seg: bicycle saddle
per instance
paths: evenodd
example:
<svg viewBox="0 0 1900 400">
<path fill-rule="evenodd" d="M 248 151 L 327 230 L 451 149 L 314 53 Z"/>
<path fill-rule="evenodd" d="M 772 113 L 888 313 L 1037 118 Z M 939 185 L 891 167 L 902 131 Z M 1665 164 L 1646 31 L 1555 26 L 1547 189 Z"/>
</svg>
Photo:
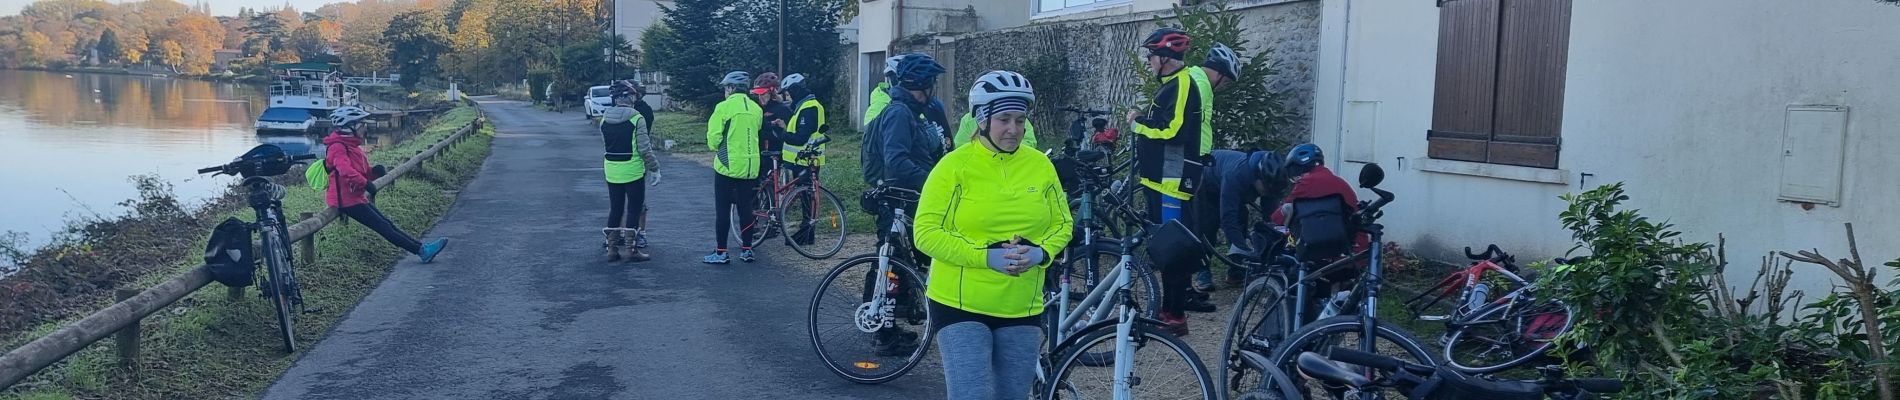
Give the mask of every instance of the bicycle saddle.
<svg viewBox="0 0 1900 400">
<path fill-rule="evenodd" d="M 1299 370 L 1304 374 L 1330 383 L 1341 384 L 1356 388 L 1361 388 L 1370 385 L 1371 381 L 1359 373 L 1351 371 L 1316 353 L 1307 352 L 1301 354 L 1297 359 Z"/>
</svg>

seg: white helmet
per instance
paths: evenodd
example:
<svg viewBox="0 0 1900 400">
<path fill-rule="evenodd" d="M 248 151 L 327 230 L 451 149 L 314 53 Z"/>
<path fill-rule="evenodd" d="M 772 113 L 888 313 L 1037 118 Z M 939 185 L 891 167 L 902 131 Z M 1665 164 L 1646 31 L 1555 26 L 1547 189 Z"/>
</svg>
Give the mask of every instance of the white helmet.
<svg viewBox="0 0 1900 400">
<path fill-rule="evenodd" d="M 1235 80 L 1239 79 L 1241 65 L 1240 58 L 1232 49 L 1221 43 L 1215 43 L 1210 50 L 1208 55 L 1203 65 L 1211 68 L 1225 75 L 1228 80 Z"/>
<path fill-rule="evenodd" d="M 893 56 L 887 58 L 884 70 L 883 71 L 886 76 L 894 75 L 898 65 L 904 57 L 910 53 L 906 53 Z"/>
<path fill-rule="evenodd" d="M 371 113 L 361 108 L 353 106 L 342 106 L 330 112 L 329 117 L 334 127 L 342 128 L 347 126 L 352 123 L 360 121 L 370 116 Z"/>
<path fill-rule="evenodd" d="M 985 106 L 999 99 L 1012 98 L 1020 98 L 1027 102 L 1033 102 L 1035 98 L 1033 88 L 1028 79 L 1019 73 L 1008 71 L 990 71 L 977 79 L 969 91 L 968 98 L 970 109 L 974 110 L 978 107 Z"/>
<path fill-rule="evenodd" d="M 781 90 L 785 90 L 801 84 L 806 80 L 806 76 L 799 73 L 795 73 L 787 76 L 780 81 L 779 87 Z"/>
</svg>

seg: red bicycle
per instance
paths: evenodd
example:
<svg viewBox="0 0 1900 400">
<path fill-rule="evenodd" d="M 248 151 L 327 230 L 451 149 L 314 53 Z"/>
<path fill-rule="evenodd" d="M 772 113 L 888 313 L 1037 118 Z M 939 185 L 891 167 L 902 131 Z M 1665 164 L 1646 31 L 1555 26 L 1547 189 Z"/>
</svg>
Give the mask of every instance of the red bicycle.
<svg viewBox="0 0 1900 400">
<path fill-rule="evenodd" d="M 1555 338 L 1572 328 L 1574 311 L 1559 300 L 1536 297 L 1535 274 L 1522 274 L 1513 257 L 1494 244 L 1476 255 L 1467 246 L 1464 253 L 1473 261 L 1470 267 L 1452 273 L 1435 286 L 1406 301 L 1407 309 L 1423 321 L 1444 321 L 1447 329 L 1440 339 L 1447 366 L 1464 373 L 1487 374 L 1522 365 L 1542 355 L 1552 347 Z"/>
<path fill-rule="evenodd" d="M 763 187 L 758 193 L 754 210 L 755 222 L 751 243 L 760 244 L 765 239 L 784 233 L 784 243 L 803 256 L 813 259 L 825 259 L 833 256 L 841 250 L 845 239 L 846 214 L 843 203 L 830 191 L 822 186 L 818 178 L 822 165 L 814 161 L 823 155 L 820 146 L 830 141 L 830 137 L 826 136 L 812 141 L 797 156 L 796 161 L 809 166 L 794 175 L 781 165 L 775 154 L 766 154 L 771 168 L 761 177 Z"/>
</svg>

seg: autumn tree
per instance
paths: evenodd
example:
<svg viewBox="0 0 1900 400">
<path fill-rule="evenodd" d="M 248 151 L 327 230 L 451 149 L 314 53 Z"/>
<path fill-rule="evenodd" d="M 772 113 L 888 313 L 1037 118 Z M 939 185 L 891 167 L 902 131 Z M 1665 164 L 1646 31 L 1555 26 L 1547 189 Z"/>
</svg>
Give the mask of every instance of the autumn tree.
<svg viewBox="0 0 1900 400">
<path fill-rule="evenodd" d="M 289 47 L 299 55 L 301 59 L 308 61 L 327 62 L 337 62 L 341 59 L 327 52 L 330 42 L 340 40 L 342 36 L 341 25 L 328 19 L 320 19 L 307 22 L 301 27 L 290 34 Z"/>
<path fill-rule="evenodd" d="M 29 66 L 42 66 L 55 57 L 56 52 L 47 36 L 37 31 L 28 31 L 20 34 L 20 42 L 21 64 Z"/>
<path fill-rule="evenodd" d="M 168 39 L 160 42 L 154 53 L 158 62 L 164 65 L 170 66 L 177 70 L 185 61 L 185 54 L 182 46 L 176 41 Z"/>
</svg>

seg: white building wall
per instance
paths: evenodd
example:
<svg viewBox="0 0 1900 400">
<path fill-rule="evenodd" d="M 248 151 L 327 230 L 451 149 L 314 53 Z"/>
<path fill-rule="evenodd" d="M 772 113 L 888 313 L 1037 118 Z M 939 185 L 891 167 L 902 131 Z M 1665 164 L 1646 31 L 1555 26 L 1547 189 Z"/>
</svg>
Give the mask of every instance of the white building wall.
<svg viewBox="0 0 1900 400">
<path fill-rule="evenodd" d="M 663 16 L 661 5 L 671 6 L 672 2 L 663 0 L 617 0 L 613 2 L 614 10 L 613 32 L 625 36 L 635 48 L 639 47 L 641 35 L 648 27 L 659 23 Z"/>
<path fill-rule="evenodd" d="M 1426 134 L 1431 122 L 1438 11 L 1433 2 L 1390 0 L 1325 0 L 1314 137 L 1350 180 L 1360 164 L 1340 161 L 1346 153 L 1364 153 L 1391 172 L 1385 187 L 1399 195 L 1386 214 L 1388 238 L 1442 259 L 1455 259 L 1458 247 L 1497 243 L 1529 260 L 1564 254 L 1573 243 L 1556 218 L 1566 205 L 1557 196 L 1622 180 L 1632 197 L 1626 207 L 1677 225 L 1687 240 L 1714 242 L 1719 232 L 1728 238 L 1731 282 L 1748 282 L 1767 251 L 1817 248 L 1832 257 L 1847 257 L 1842 222 L 1855 223 L 1863 256 L 1870 265 L 1900 258 L 1900 184 L 1900 54 L 1891 38 L 1900 37 L 1900 7 L 1859 0 L 1796 2 L 1769 0 L 1579 0 L 1573 2 L 1559 168 L 1554 170 L 1426 160 Z M 1817 205 L 1811 210 L 1778 200 L 1786 108 L 1800 103 L 1850 106 L 1839 206 Z M 1797 266 L 1794 288 L 1821 293 L 1834 276 L 1814 266 Z"/>
</svg>

